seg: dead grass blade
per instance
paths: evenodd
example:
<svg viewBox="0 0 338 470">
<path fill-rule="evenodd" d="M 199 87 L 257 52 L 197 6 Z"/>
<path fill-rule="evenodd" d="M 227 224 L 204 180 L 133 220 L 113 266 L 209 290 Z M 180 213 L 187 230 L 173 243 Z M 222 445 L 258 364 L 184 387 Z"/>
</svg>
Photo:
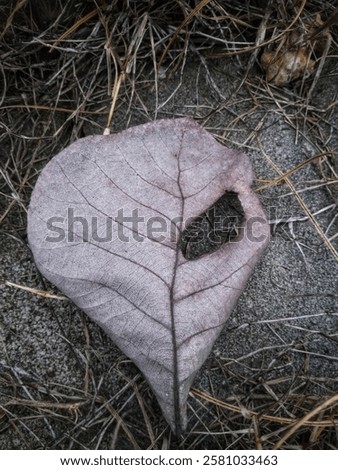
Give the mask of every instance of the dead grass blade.
<svg viewBox="0 0 338 470">
<path fill-rule="evenodd" d="M 86 23 L 93 18 L 98 15 L 98 13 L 96 9 L 95 9 L 84 16 L 78 20 L 68 29 L 52 44 L 50 51 L 57 47 L 60 43 L 64 41 L 76 31 L 77 31 L 79 27 Z"/>
<path fill-rule="evenodd" d="M 63 301 L 68 300 L 67 297 L 59 295 L 54 294 L 50 292 L 43 291 L 38 289 L 25 286 L 6 280 L 2 279 L 0 279 L 0 284 L 1 284 L 23 290 L 24 291 L 29 292 L 40 297 L 52 299 L 61 300 Z"/>
<path fill-rule="evenodd" d="M 176 40 L 181 30 L 186 27 L 189 23 L 197 14 L 200 10 L 210 2 L 210 0 L 201 0 L 188 14 L 183 21 L 177 28 L 171 38 L 168 44 L 164 50 L 159 60 L 157 68 L 158 69 L 160 68 L 170 48 Z M 185 10 L 185 5 L 180 3 L 179 0 L 178 2 L 181 7 L 184 12 Z"/>
<path fill-rule="evenodd" d="M 294 424 L 290 430 L 286 432 L 284 436 L 280 439 L 276 445 L 275 444 L 274 450 L 280 449 L 285 442 L 302 426 L 307 426 L 311 425 L 312 421 L 310 421 L 313 417 L 321 412 L 326 410 L 330 408 L 338 402 L 338 395 L 334 395 L 336 396 L 331 397 L 315 408 L 300 419 Z M 336 425 L 333 419 L 332 424 L 333 426 L 337 426 Z M 321 426 L 318 423 L 317 426 Z"/>
<path fill-rule="evenodd" d="M 1 41 L 7 32 L 11 25 L 13 21 L 15 15 L 18 11 L 24 7 L 27 1 L 28 0 L 18 0 L 18 1 L 15 6 L 11 13 L 7 19 L 3 32 L 0 35 L 0 41 Z"/>
<path fill-rule="evenodd" d="M 306 214 L 312 223 L 317 232 L 323 241 L 338 262 L 338 253 L 328 238 L 325 233 L 308 208 L 302 199 L 299 195 L 293 184 L 286 175 L 286 178 L 278 167 L 267 154 L 261 143 L 258 138 L 258 144 L 263 154 L 271 166 L 280 176 L 285 182 L 292 192 L 295 198 Z"/>
<path fill-rule="evenodd" d="M 192 389 L 192 393 L 197 396 L 215 405 L 242 416 L 248 419 L 254 418 L 260 421 L 268 421 L 271 423 L 277 423 L 279 424 L 296 426 L 299 424 L 299 420 L 295 418 L 287 418 L 271 415 L 250 410 L 242 406 L 238 406 L 227 403 L 212 396 L 203 391 L 193 388 Z M 310 419 L 318 413 L 323 407 L 320 406 L 319 409 L 312 410 L 307 416 L 306 421 L 306 426 L 317 427 L 324 427 L 337 426 L 338 422 L 338 419 L 329 420 L 311 421 Z M 334 403 L 338 400 L 338 396 L 335 396 L 328 399 L 325 403 L 329 404 Z M 302 420 L 300 426 L 301 426 L 303 422 Z M 324 408 L 328 408 L 328 405 Z"/>
<path fill-rule="evenodd" d="M 331 151 L 327 152 L 323 152 L 319 154 L 317 154 L 305 160 L 299 164 L 284 173 L 272 181 L 270 181 L 267 183 L 263 185 L 256 188 L 255 187 L 255 191 L 261 191 L 268 188 L 281 183 L 287 178 L 308 164 L 311 163 L 316 160 L 324 157 L 333 155 L 338 156 L 338 152 L 334 151 Z"/>
</svg>

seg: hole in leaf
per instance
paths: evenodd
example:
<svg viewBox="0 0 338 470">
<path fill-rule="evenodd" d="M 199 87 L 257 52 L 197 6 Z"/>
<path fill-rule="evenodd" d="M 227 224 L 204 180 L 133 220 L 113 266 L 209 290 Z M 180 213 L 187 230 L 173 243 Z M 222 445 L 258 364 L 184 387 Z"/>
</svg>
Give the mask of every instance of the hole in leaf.
<svg viewBox="0 0 338 470">
<path fill-rule="evenodd" d="M 180 241 L 180 247 L 185 258 L 191 260 L 196 259 L 204 255 L 215 251 L 222 245 L 234 240 L 237 236 L 240 228 L 243 224 L 245 214 L 239 199 L 237 193 L 228 191 L 217 200 L 216 203 L 195 219 L 188 226 L 183 232 Z"/>
</svg>

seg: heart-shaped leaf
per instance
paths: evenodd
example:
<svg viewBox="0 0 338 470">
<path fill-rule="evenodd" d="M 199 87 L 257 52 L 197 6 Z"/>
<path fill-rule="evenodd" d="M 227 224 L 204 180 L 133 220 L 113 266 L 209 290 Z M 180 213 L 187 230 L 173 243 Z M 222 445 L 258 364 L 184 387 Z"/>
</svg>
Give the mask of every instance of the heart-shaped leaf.
<svg viewBox="0 0 338 470">
<path fill-rule="evenodd" d="M 132 128 L 115 135 L 86 137 L 77 141 L 53 158 L 41 173 L 32 195 L 28 216 L 28 238 L 38 269 L 103 328 L 124 353 L 132 359 L 148 380 L 173 431 L 179 433 L 186 428 L 186 400 L 195 375 L 207 357 L 261 253 L 268 242 L 268 225 L 258 200 L 250 188 L 252 181 L 252 172 L 248 157 L 221 145 L 191 119 L 161 120 Z M 235 238 L 215 251 L 193 260 L 186 259 L 182 252 L 183 229 L 225 193 L 237 196 L 246 217 Z"/>
</svg>

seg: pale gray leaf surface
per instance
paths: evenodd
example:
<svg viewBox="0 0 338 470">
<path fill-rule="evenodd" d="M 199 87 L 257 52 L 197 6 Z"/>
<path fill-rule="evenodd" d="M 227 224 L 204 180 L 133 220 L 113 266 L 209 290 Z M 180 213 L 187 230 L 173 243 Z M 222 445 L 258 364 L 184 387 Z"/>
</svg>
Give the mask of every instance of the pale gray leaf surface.
<svg viewBox="0 0 338 470">
<path fill-rule="evenodd" d="M 114 135 L 86 137 L 77 141 L 53 158 L 41 173 L 33 192 L 28 214 L 28 239 L 37 265 L 42 274 L 60 289 L 97 323 L 101 326 L 119 347 L 141 370 L 154 391 L 166 419 L 175 433 L 179 433 L 186 428 L 186 401 L 194 376 L 204 362 L 268 241 L 268 225 L 258 199 L 250 188 L 253 176 L 249 160 L 244 154 L 225 148 L 190 118 L 159 121 L 135 127 Z M 245 215 L 244 223 L 236 240 L 224 245 L 214 252 L 189 261 L 183 256 L 178 239 L 187 221 L 195 218 L 213 204 L 226 191 L 237 193 Z M 109 237 L 109 225 L 113 231 Z"/>
</svg>

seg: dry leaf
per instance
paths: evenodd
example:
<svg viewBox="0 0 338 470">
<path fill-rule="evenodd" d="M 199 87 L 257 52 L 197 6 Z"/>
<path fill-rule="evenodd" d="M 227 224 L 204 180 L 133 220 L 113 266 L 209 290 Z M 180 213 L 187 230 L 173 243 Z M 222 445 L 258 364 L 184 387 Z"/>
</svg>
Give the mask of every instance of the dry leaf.
<svg viewBox="0 0 338 470">
<path fill-rule="evenodd" d="M 186 400 L 195 375 L 205 360 L 246 283 L 256 262 L 268 243 L 269 228 L 257 197 L 251 190 L 252 172 L 249 160 L 245 155 L 220 145 L 211 135 L 190 119 L 161 120 L 132 128 L 115 135 L 86 137 L 77 141 L 53 158 L 41 173 L 32 195 L 28 216 L 28 238 L 38 269 L 96 322 L 101 326 L 126 355 L 130 357 L 147 378 L 173 431 L 178 434 L 186 428 Z M 188 260 L 183 256 L 180 239 L 184 228 L 217 201 L 225 192 L 236 193 L 246 218 L 236 237 L 216 251 L 193 260 Z"/>
<path fill-rule="evenodd" d="M 313 73 L 315 69 L 317 59 L 321 57 L 326 47 L 326 43 L 330 40 L 329 31 L 324 31 L 319 35 L 310 40 L 310 36 L 323 24 L 318 14 L 313 24 L 304 22 L 301 27 L 288 31 L 275 43 L 265 48 L 261 57 L 261 65 L 266 74 L 267 81 L 277 86 L 283 86 L 301 77 L 307 77 Z M 281 33 L 277 29 L 276 34 Z"/>
</svg>

